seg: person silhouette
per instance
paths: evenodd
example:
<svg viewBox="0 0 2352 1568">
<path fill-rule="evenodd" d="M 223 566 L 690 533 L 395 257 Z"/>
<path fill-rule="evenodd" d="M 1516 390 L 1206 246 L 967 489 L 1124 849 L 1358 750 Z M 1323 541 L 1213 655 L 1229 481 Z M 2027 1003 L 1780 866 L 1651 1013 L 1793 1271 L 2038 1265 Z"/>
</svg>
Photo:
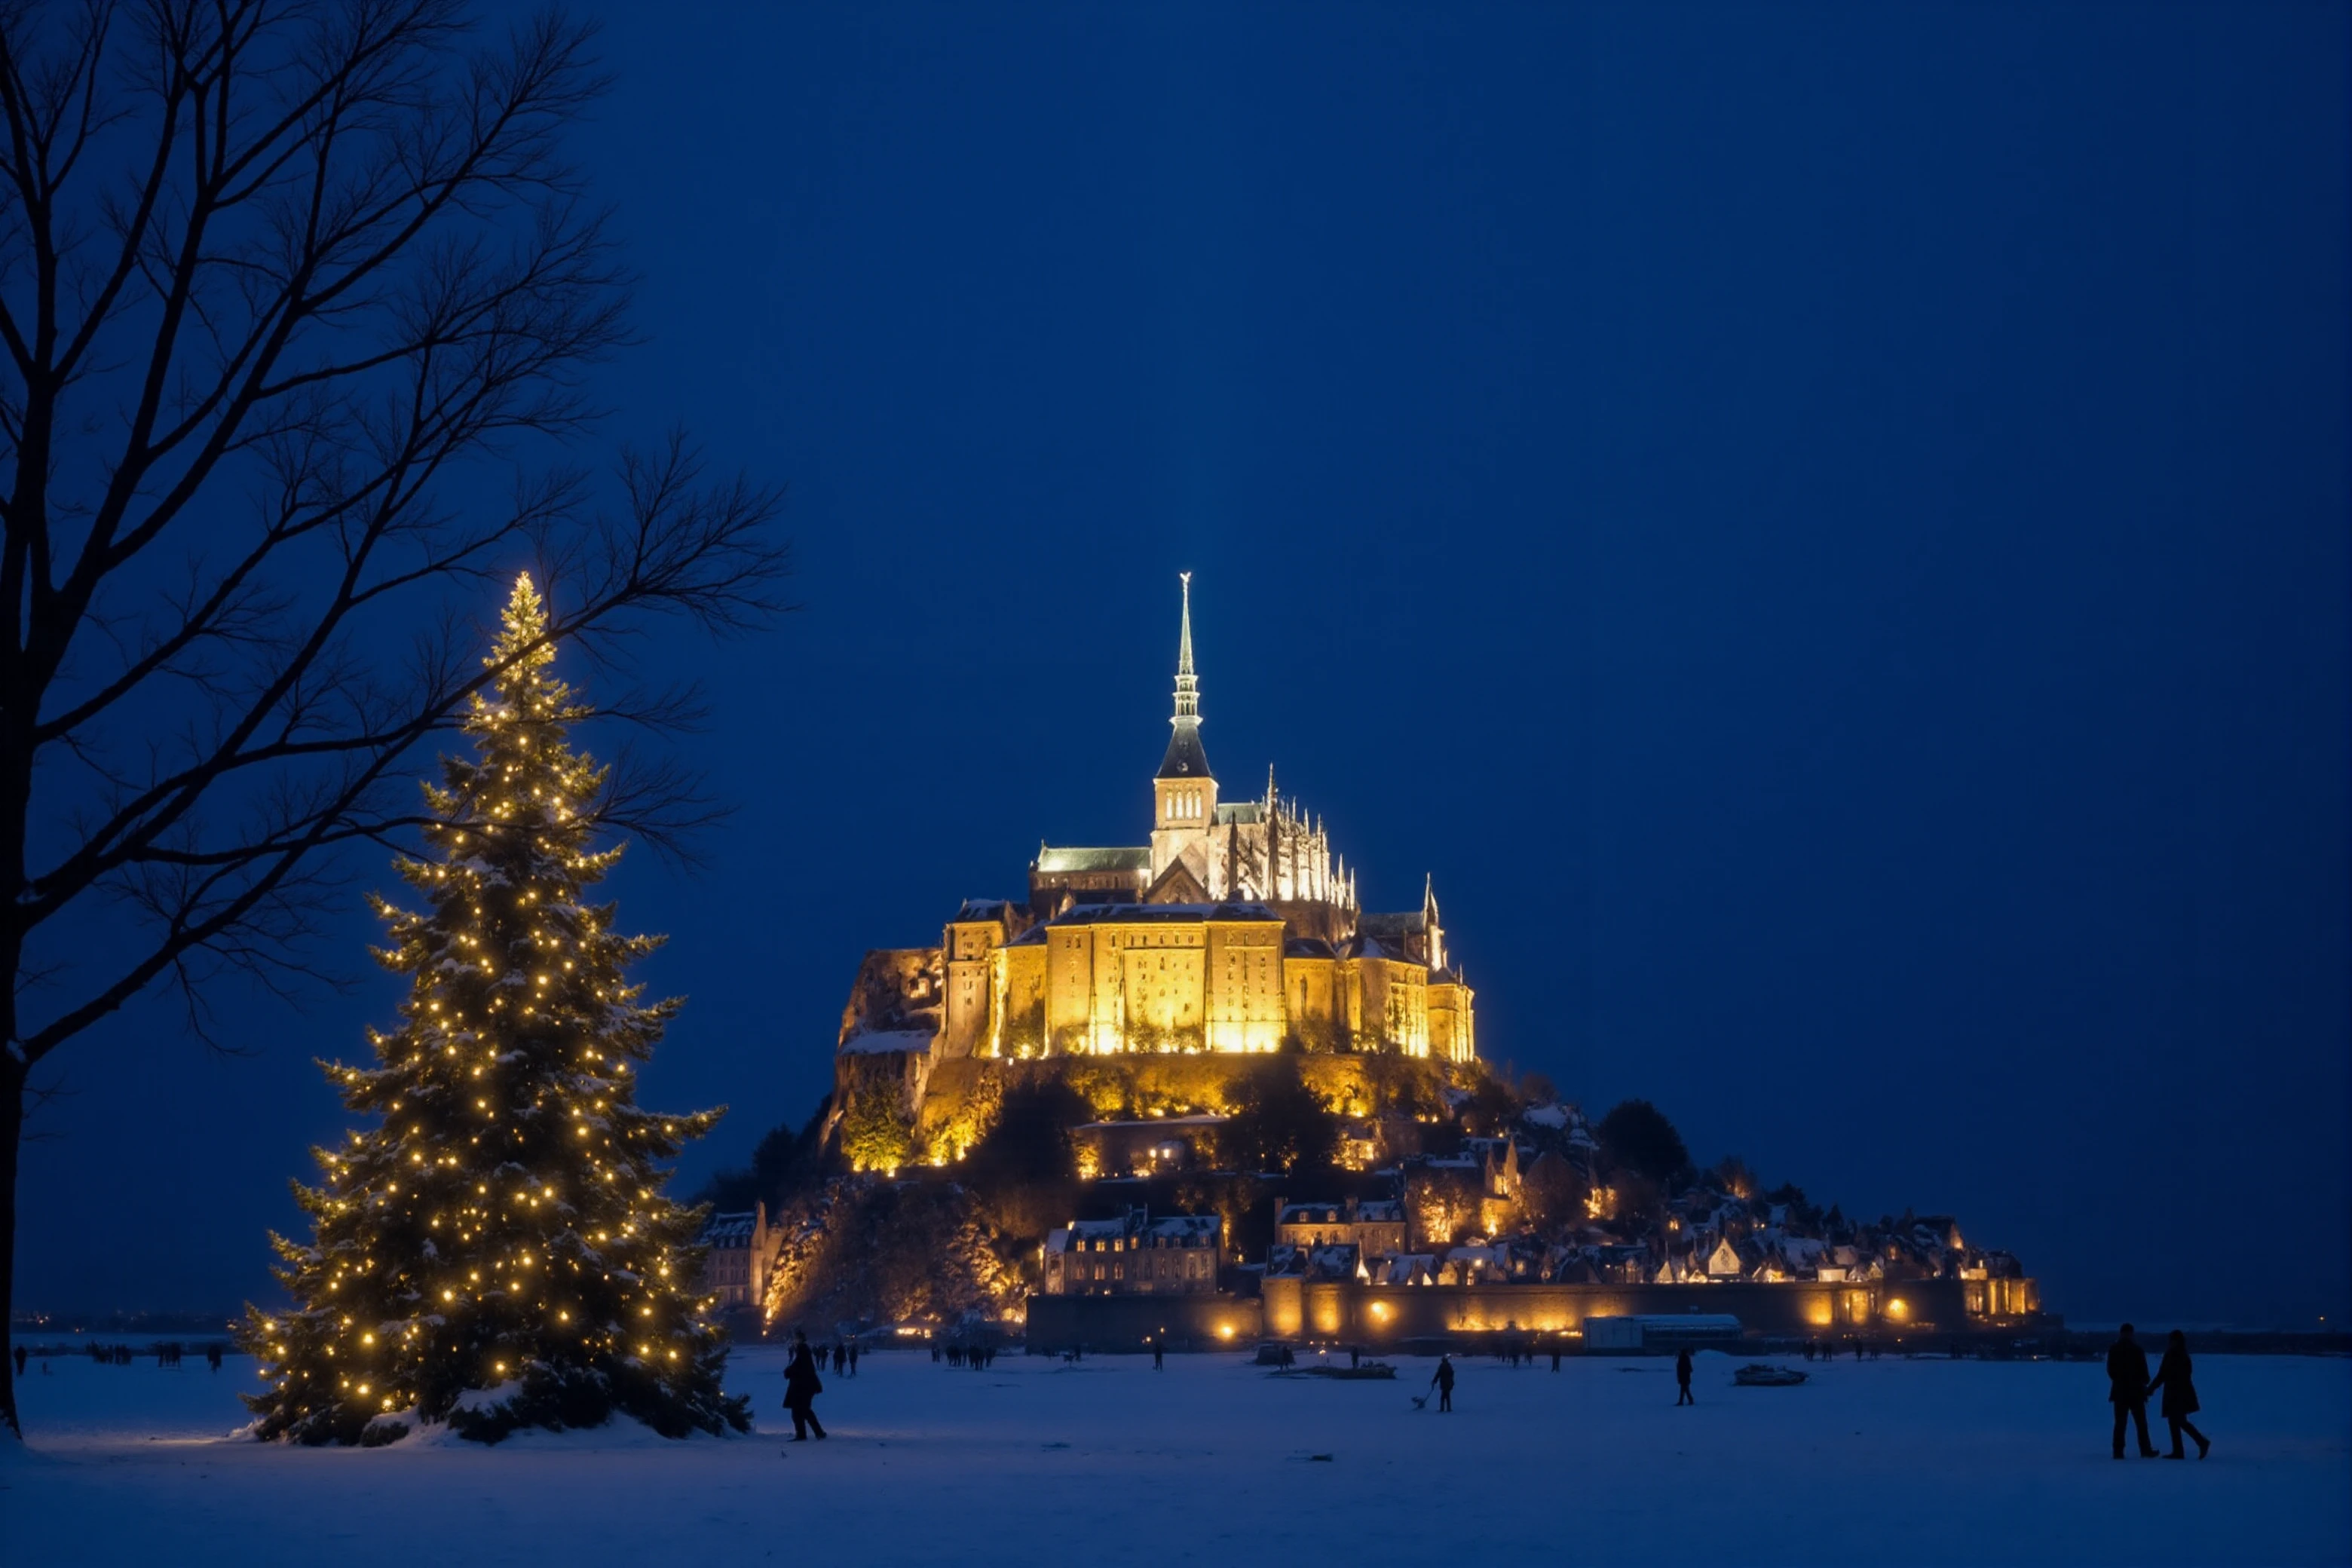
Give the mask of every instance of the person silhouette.
<svg viewBox="0 0 2352 1568">
<path fill-rule="evenodd" d="M 803 1333 L 795 1332 L 793 1347 L 785 1370 L 786 1389 L 783 1405 L 791 1414 L 795 1431 L 793 1441 L 805 1441 L 812 1430 L 819 1440 L 828 1436 L 812 1408 L 814 1396 L 824 1390 L 814 1354 Z"/>
<path fill-rule="evenodd" d="M 1675 1365 L 1675 1374 L 1679 1391 L 1676 1403 L 1678 1406 L 1696 1404 L 1691 1389 L 1693 1368 L 1692 1352 L 1686 1346 L 1678 1351 Z"/>
<path fill-rule="evenodd" d="M 2200 1460 L 2210 1454 L 2210 1441 L 2188 1418 L 2200 1408 L 2191 1377 L 2191 1363 L 2182 1330 L 2171 1331 L 2155 1379 L 2147 1384 L 2147 1393 L 2164 1392 L 2159 1411 L 2168 1425 L 2172 1447 L 2167 1458 L 2184 1459 L 2183 1433 L 2197 1441 Z"/>
<path fill-rule="evenodd" d="M 2114 1406 L 2113 1456 L 2119 1459 L 2125 1457 L 2124 1446 L 2126 1420 L 2136 1423 L 2140 1457 L 2158 1457 L 2158 1451 L 2150 1439 L 2146 1410 L 2149 1376 L 2145 1351 L 2136 1342 L 2134 1325 L 2127 1322 L 2121 1325 L 2118 1340 L 2108 1350 L 2105 1368 L 2111 1383 L 2110 1400 Z"/>
<path fill-rule="evenodd" d="M 1452 1394 L 1455 1382 L 1456 1374 L 1449 1356 L 1443 1355 L 1433 1379 L 1433 1386 L 1437 1389 L 1439 1395 L 1439 1412 L 1450 1414 Z"/>
</svg>

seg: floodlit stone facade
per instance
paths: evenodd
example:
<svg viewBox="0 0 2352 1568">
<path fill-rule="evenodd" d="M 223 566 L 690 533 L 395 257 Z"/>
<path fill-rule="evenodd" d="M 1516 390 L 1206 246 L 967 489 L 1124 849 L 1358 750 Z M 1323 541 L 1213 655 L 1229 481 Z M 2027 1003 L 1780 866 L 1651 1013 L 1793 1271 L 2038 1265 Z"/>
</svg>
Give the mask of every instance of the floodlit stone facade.
<svg viewBox="0 0 2352 1568">
<path fill-rule="evenodd" d="M 1355 876 L 1331 848 L 1325 825 L 1276 789 L 1271 771 L 1262 796 L 1224 800 L 1203 748 L 1185 574 L 1171 740 L 1153 779 L 1149 843 L 1122 847 L 1042 847 L 1028 870 L 1027 901 L 968 900 L 945 925 L 940 948 L 897 956 L 910 985 L 925 988 L 897 1005 L 854 1003 L 845 1018 L 843 1049 L 861 1049 L 857 1037 L 887 1032 L 893 1050 L 920 1033 L 930 1058 L 1015 1058 L 1139 1052 L 1265 1053 L 1283 1050 L 1381 1052 L 1466 1063 L 1476 1056 L 1472 991 L 1450 960 L 1433 884 L 1415 910 L 1370 914 L 1360 909 Z"/>
</svg>

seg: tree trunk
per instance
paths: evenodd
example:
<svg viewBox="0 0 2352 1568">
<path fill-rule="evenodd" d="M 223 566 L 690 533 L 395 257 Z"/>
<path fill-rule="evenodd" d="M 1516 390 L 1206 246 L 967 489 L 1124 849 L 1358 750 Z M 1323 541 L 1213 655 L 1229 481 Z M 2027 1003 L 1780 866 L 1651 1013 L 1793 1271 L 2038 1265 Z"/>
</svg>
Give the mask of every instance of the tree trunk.
<svg viewBox="0 0 2352 1568">
<path fill-rule="evenodd" d="M 13 1436 L 21 1440 L 21 1426 L 17 1409 L 12 1338 L 14 1251 L 16 1232 L 18 1158 L 23 1124 L 27 1071 L 6 1044 L 0 1044 L 0 1419 Z"/>
</svg>

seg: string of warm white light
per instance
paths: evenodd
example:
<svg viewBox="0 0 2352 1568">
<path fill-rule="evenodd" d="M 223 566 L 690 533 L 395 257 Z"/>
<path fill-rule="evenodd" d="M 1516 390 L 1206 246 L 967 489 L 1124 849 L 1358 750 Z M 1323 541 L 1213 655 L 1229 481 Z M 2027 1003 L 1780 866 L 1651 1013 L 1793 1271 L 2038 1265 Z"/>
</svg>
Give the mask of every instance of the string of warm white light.
<svg viewBox="0 0 2352 1568">
<path fill-rule="evenodd" d="M 443 783 L 426 787 L 437 860 L 401 859 L 396 869 L 426 902 L 422 913 L 374 900 L 390 937 L 378 960 L 412 981 L 396 1029 L 370 1032 L 375 1068 L 322 1064 L 350 1111 L 379 1119 L 339 1149 L 316 1152 L 325 1181 L 295 1190 L 315 1232 L 308 1245 L 274 1237 L 294 1310 L 250 1314 L 245 1336 L 270 1387 L 252 1399 L 260 1435 L 308 1441 L 375 1441 L 387 1412 L 475 1419 L 458 1402 L 467 1392 L 507 1387 L 508 1422 L 579 1420 L 617 1406 L 667 1431 L 741 1424 L 741 1410 L 718 1386 L 724 1349 L 709 1297 L 696 1294 L 698 1215 L 662 1197 L 663 1163 L 717 1122 L 719 1111 L 665 1116 L 635 1106 L 631 1066 L 647 1059 L 680 1002 L 646 1002 L 624 970 L 663 939 L 614 934 L 611 908 L 581 901 L 622 852 L 589 847 L 593 818 L 573 808 L 603 789 L 606 770 L 568 746 L 566 729 L 586 711 L 551 673 L 545 607 L 527 575 L 518 580 L 488 663 L 499 674 L 465 721 L 477 757 L 445 760 Z"/>
</svg>

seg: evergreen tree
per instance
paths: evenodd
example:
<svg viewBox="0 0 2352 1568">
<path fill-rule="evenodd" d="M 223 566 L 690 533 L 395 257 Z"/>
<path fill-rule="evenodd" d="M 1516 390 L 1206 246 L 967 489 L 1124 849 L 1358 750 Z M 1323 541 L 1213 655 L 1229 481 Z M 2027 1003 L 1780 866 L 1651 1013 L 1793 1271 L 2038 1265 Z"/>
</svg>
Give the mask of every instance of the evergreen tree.
<svg viewBox="0 0 2352 1568">
<path fill-rule="evenodd" d="M 1339 1121 L 1303 1079 L 1295 1062 L 1278 1058 L 1255 1064 L 1238 1085 L 1241 1103 L 1218 1131 L 1219 1156 L 1235 1172 L 1286 1172 L 1302 1175 L 1328 1171 L 1337 1162 L 1340 1132 Z"/>
<path fill-rule="evenodd" d="M 618 1410 L 668 1436 L 749 1426 L 745 1402 L 723 1394 L 724 1339 L 695 1289 L 700 1213 L 663 1197 L 664 1163 L 717 1121 L 719 1110 L 665 1117 L 635 1104 L 635 1079 L 680 1005 L 676 999 L 644 1005 L 623 972 L 662 939 L 614 933 L 612 906 L 583 902 L 621 852 L 593 847 L 590 808 L 605 771 L 568 746 L 566 730 L 586 711 L 551 674 L 543 607 L 527 575 L 516 584 L 489 665 L 499 672 L 465 722 L 478 759 L 445 759 L 443 786 L 427 788 L 433 855 L 396 866 L 427 907 L 415 914 L 377 900 L 391 938 L 379 961 L 413 980 L 396 1030 L 372 1034 L 373 1069 L 322 1063 L 350 1110 L 376 1120 L 339 1148 L 317 1151 L 325 1181 L 295 1190 L 315 1229 L 309 1245 L 274 1237 L 294 1310 L 249 1313 L 241 1337 L 272 1386 L 249 1399 L 259 1436 L 312 1443 L 390 1441 L 406 1431 L 401 1412 L 492 1442 L 517 1427 L 595 1426 Z"/>
<path fill-rule="evenodd" d="M 1614 1107 L 1594 1129 L 1602 1152 L 1613 1169 L 1633 1172 L 1669 1190 L 1678 1187 L 1689 1173 L 1690 1160 L 1685 1144 L 1670 1121 L 1648 1100 L 1630 1098 Z"/>
</svg>

